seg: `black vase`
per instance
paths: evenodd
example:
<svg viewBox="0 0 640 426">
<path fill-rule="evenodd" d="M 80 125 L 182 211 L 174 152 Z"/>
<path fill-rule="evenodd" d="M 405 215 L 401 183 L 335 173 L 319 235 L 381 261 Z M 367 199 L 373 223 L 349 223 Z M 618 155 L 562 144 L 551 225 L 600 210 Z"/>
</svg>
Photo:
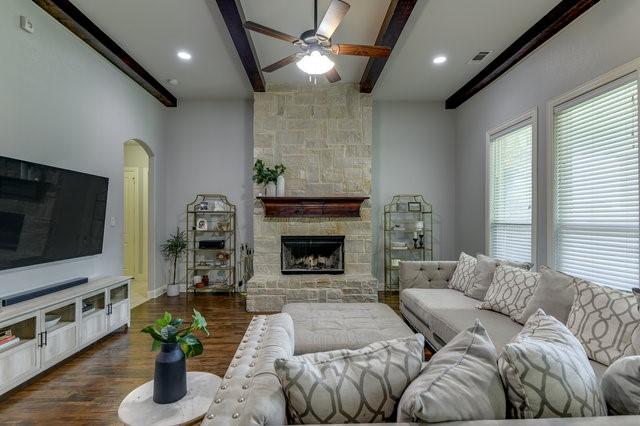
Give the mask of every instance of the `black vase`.
<svg viewBox="0 0 640 426">
<path fill-rule="evenodd" d="M 162 343 L 160 353 L 157 355 L 155 363 L 154 385 L 153 402 L 160 404 L 168 404 L 180 400 L 187 393 L 186 374 L 186 361 L 184 353 L 177 343 Z"/>
</svg>

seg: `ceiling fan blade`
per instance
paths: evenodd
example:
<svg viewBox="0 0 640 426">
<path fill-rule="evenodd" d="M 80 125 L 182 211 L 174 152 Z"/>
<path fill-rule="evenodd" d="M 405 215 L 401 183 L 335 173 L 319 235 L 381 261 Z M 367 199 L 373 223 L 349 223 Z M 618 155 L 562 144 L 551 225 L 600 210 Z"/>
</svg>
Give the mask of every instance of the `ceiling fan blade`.
<svg viewBox="0 0 640 426">
<path fill-rule="evenodd" d="M 324 74 L 327 79 L 330 83 L 334 83 L 341 80 L 341 78 L 334 66 L 331 70 Z"/>
<path fill-rule="evenodd" d="M 356 44 L 335 44 L 331 46 L 331 51 L 335 54 L 342 55 L 366 56 L 371 57 L 388 57 L 391 52 L 391 48 L 384 46 L 354 45 Z"/>
<path fill-rule="evenodd" d="M 350 8 L 349 4 L 341 0 L 333 0 L 321 22 L 317 29 L 316 34 L 329 39 L 333 34 Z"/>
<path fill-rule="evenodd" d="M 291 43 L 296 43 L 299 39 L 290 35 L 281 32 L 273 29 L 251 21 L 247 21 L 244 25 L 245 28 L 271 37 L 285 41 Z"/>
<path fill-rule="evenodd" d="M 298 60 L 300 55 L 302 54 L 298 53 L 295 53 L 293 54 L 288 56 L 270 65 L 263 68 L 262 67 L 262 71 L 267 72 L 272 72 L 277 70 Z"/>
</svg>

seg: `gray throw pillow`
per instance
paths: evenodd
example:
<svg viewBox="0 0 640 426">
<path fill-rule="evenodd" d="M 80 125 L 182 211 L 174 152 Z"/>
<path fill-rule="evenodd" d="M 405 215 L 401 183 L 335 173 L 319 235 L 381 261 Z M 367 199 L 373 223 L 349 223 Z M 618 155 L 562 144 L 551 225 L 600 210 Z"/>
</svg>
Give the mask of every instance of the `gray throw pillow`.
<svg viewBox="0 0 640 426">
<path fill-rule="evenodd" d="M 456 269 L 455 269 L 451 279 L 449 282 L 449 288 L 463 292 L 465 292 L 473 283 L 475 279 L 475 270 L 477 262 L 477 259 L 463 252 L 461 252 Z"/>
<path fill-rule="evenodd" d="M 623 356 L 637 354 L 632 343 L 634 334 L 640 326 L 640 313 L 637 300 L 633 294 L 595 284 L 581 279 L 576 279 L 576 286 L 577 294 L 571 309 L 567 322 L 567 326 L 583 345 L 590 359 L 597 361 L 605 365 L 611 365 L 614 361 Z"/>
<path fill-rule="evenodd" d="M 411 383 L 402 396 L 398 408 L 397 422 L 438 422 L 504 419 L 506 414 L 506 401 L 503 387 L 497 367 L 497 355 L 495 347 L 483 326 L 477 320 L 475 325 L 461 332 L 434 355 L 417 378 Z"/>
<path fill-rule="evenodd" d="M 491 310 L 504 314 L 514 319 L 520 316 L 524 310 L 532 296 L 539 280 L 539 273 L 525 270 L 502 264 L 497 267 L 493 277 L 493 280 L 482 303 L 477 308 Z"/>
<path fill-rule="evenodd" d="M 564 324 L 566 324 L 576 293 L 575 278 L 553 270 L 545 266 L 539 267 L 540 277 L 538 284 L 535 289 L 533 295 L 522 314 L 514 319 L 519 323 L 524 324 L 530 316 L 537 312 L 538 309 L 542 309 L 545 313 L 554 317 Z"/>
<path fill-rule="evenodd" d="M 519 334 L 514 337 L 512 341 L 505 345 L 498 359 L 498 367 L 507 392 L 510 417 L 529 419 L 533 418 L 606 416 L 607 412 L 603 396 L 593 369 L 580 343 L 567 328 L 554 317 L 546 315 L 541 309 L 530 317 Z"/>
<path fill-rule="evenodd" d="M 640 415 L 640 356 L 631 356 L 620 358 L 608 367 L 603 376 L 601 382 L 601 387 L 609 410 L 609 414 L 614 415 Z"/>
<path fill-rule="evenodd" d="M 533 264 L 529 263 L 509 261 L 478 254 L 477 257 L 477 262 L 474 273 L 474 278 L 471 284 L 465 292 L 465 295 L 481 301 L 485 298 L 487 292 L 492 282 L 496 267 L 501 264 L 518 268 L 525 270 L 530 270 Z"/>
<path fill-rule="evenodd" d="M 319 424 L 368 423 L 385 422 L 391 418 L 397 403 L 406 388 L 419 374 L 422 367 L 424 344 L 424 337 L 419 334 L 410 337 L 372 343 L 358 350 L 337 350 L 328 352 L 309 354 L 276 360 L 274 366 L 286 397 L 289 416 L 295 424 Z"/>
</svg>

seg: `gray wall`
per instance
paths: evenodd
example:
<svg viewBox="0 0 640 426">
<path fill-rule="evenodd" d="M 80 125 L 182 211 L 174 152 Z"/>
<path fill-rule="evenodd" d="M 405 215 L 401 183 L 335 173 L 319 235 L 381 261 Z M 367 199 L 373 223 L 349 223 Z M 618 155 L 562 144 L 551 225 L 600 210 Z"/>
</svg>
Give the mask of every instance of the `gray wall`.
<svg viewBox="0 0 640 426">
<path fill-rule="evenodd" d="M 376 277 L 383 282 L 383 241 L 382 224 L 383 206 L 390 201 L 394 194 L 403 193 L 416 193 L 423 194 L 426 200 L 434 206 L 434 254 L 436 259 L 451 259 L 455 258 L 454 247 L 454 149 L 455 145 L 454 122 L 454 113 L 444 110 L 442 103 L 430 102 L 409 102 L 382 101 L 374 102 L 373 117 L 373 213 L 374 244 L 375 250 L 373 270 Z"/>
<path fill-rule="evenodd" d="M 546 106 L 548 101 L 572 89 L 640 56 L 640 26 L 637 21 L 640 16 L 640 0 L 617 0 L 600 2 L 512 70 L 460 107 L 456 114 L 456 163 L 455 167 L 456 189 L 456 251 L 464 250 L 472 254 L 485 251 L 485 135 L 488 130 L 534 107 L 538 107 L 538 233 L 538 263 L 546 263 L 546 181 L 547 163 Z"/>
<path fill-rule="evenodd" d="M 0 272 L 0 296 L 79 276 L 117 275 L 122 273 L 123 143 L 134 138 L 147 142 L 158 159 L 162 154 L 162 119 L 164 107 L 137 85 L 29 0 L 3 0 L 0 9 L 0 55 L 3 59 L 0 68 L 0 121 L 0 155 L 86 172 L 109 177 L 109 192 L 106 216 L 115 218 L 116 226 L 106 226 L 103 253 L 99 255 Z M 36 31 L 31 35 L 19 29 L 19 15 L 31 16 Z M 156 223 L 163 223 L 162 209 L 156 214 Z M 162 175 L 156 172 L 155 181 L 161 185 Z M 161 198 L 164 192 L 158 191 L 155 198 Z"/>
<path fill-rule="evenodd" d="M 253 244 L 252 222 L 253 204 L 253 188 L 251 179 L 253 162 L 253 100 L 221 100 L 219 101 L 182 101 L 176 109 L 168 110 L 165 128 L 166 147 L 164 164 L 166 183 L 163 189 L 166 195 L 164 207 L 167 215 L 164 231 L 165 237 L 174 232 L 178 225 L 184 230 L 185 212 L 186 204 L 193 201 L 197 193 L 217 193 L 226 194 L 237 207 L 238 233 L 237 245 L 247 241 Z"/>
</svg>

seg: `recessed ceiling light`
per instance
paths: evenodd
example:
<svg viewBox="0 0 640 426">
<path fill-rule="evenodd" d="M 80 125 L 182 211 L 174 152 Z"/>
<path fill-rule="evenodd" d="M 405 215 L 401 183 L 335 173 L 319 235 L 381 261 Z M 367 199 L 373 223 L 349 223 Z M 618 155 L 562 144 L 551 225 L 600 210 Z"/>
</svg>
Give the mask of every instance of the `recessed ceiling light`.
<svg viewBox="0 0 640 426">
<path fill-rule="evenodd" d="M 447 61 L 447 57 L 445 56 L 437 56 L 433 58 L 433 63 L 436 64 L 442 64 L 446 62 Z"/>
<path fill-rule="evenodd" d="M 187 61 L 191 60 L 192 56 L 189 52 L 185 51 L 178 51 L 177 56 L 182 60 Z"/>
<path fill-rule="evenodd" d="M 176 79 L 170 79 L 166 80 L 167 83 L 173 86 L 177 86 L 178 84 L 178 80 Z"/>
</svg>

